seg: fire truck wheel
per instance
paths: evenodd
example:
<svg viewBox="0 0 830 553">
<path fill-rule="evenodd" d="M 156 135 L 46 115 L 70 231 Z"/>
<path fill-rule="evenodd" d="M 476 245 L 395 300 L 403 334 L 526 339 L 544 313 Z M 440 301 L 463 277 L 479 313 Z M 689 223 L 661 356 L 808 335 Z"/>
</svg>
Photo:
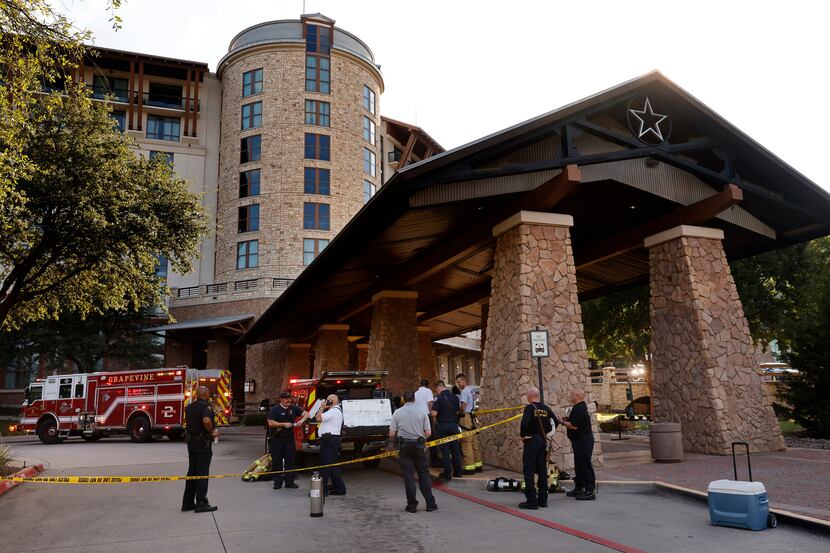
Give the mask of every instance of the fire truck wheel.
<svg viewBox="0 0 830 553">
<path fill-rule="evenodd" d="M 151 441 L 152 437 L 152 430 L 149 419 L 144 415 L 137 415 L 130 421 L 129 428 L 129 435 L 132 442 L 139 443 L 145 443 Z"/>
<path fill-rule="evenodd" d="M 58 428 L 56 420 L 50 416 L 46 418 L 38 425 L 37 434 L 40 440 L 45 444 L 57 444 L 63 441 L 59 436 Z"/>
<path fill-rule="evenodd" d="M 372 459 L 374 460 L 365 461 L 362 463 L 365 469 L 375 469 L 379 467 L 380 463 L 380 459 Z"/>
<path fill-rule="evenodd" d="M 82 434 L 81 437 L 84 441 L 91 442 L 97 441 L 104 437 L 100 434 L 94 434 L 88 435 Z"/>
</svg>

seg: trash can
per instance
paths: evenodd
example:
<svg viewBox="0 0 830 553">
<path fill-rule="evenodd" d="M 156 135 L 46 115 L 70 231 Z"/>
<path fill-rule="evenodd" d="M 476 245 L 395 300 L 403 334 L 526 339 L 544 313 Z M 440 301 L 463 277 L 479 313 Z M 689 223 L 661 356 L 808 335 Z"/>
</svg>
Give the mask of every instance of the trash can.
<svg viewBox="0 0 830 553">
<path fill-rule="evenodd" d="M 652 458 L 657 462 L 678 462 L 683 460 L 683 447 L 681 429 L 680 423 L 653 423 L 650 428 L 650 446 Z"/>
</svg>

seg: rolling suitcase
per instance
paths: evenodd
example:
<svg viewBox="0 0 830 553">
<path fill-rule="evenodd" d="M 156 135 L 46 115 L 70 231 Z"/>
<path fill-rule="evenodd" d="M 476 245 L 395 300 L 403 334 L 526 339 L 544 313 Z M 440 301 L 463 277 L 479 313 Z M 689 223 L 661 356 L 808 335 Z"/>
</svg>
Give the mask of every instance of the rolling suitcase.
<svg viewBox="0 0 830 553">
<path fill-rule="evenodd" d="M 769 501 L 764 485 L 760 482 L 753 482 L 752 477 L 749 444 L 745 442 L 732 442 L 733 469 L 735 480 L 719 480 L 708 483 L 708 502 L 711 524 L 716 525 L 756 530 L 762 530 L 768 527 L 773 528 L 778 524 L 775 515 L 769 512 Z M 745 446 L 747 457 L 749 481 L 739 481 L 737 473 L 736 447 L 740 445 Z"/>
</svg>

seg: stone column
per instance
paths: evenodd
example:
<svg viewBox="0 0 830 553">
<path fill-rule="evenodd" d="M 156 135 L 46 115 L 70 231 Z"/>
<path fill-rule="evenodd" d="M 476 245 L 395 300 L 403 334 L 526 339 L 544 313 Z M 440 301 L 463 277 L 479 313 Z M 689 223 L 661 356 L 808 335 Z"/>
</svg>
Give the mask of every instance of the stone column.
<svg viewBox="0 0 830 553">
<path fill-rule="evenodd" d="M 417 326 L 418 344 L 418 358 L 420 379 L 425 379 L 429 381 L 429 385 L 432 387 L 438 379 L 438 372 L 436 366 L 433 344 L 430 332 L 431 330 L 429 326 L 421 326 Z"/>
<path fill-rule="evenodd" d="M 358 371 L 367 371 L 367 363 L 369 347 L 369 344 L 356 344 L 357 351 L 357 355 Z"/>
<path fill-rule="evenodd" d="M 207 341 L 207 350 L 206 369 L 228 369 L 230 354 L 230 343 L 228 339 L 213 339 Z"/>
<path fill-rule="evenodd" d="M 288 380 L 295 378 L 300 379 L 309 378 L 311 375 L 311 359 L 312 343 L 292 343 L 288 345 L 289 351 L 287 360 L 285 373 L 282 384 L 283 389 L 287 388 L 288 384 Z"/>
<path fill-rule="evenodd" d="M 489 298 L 479 301 L 481 312 L 480 346 L 480 359 L 483 364 L 483 359 L 487 335 L 487 325 L 489 314 Z"/>
<path fill-rule="evenodd" d="M 611 409 L 612 401 L 611 385 L 613 381 L 615 372 L 615 368 L 612 366 L 608 367 L 603 367 L 601 370 L 602 375 L 599 395 L 595 399 L 600 408 L 605 412 Z"/>
<path fill-rule="evenodd" d="M 387 290 L 376 294 L 373 298 L 374 307 L 372 317 L 367 365 L 368 370 L 389 370 L 390 373 L 383 382 L 383 386 L 397 395 L 407 390 L 417 389 L 420 376 L 418 358 L 417 313 L 417 293 L 410 291 L 397 291 Z"/>
<path fill-rule="evenodd" d="M 569 233 L 573 218 L 567 215 L 522 211 L 495 227 L 492 234 L 497 237 L 482 374 L 487 385 L 482 390 L 484 404 L 490 407 L 518 406 L 527 403 L 524 394 L 527 387 L 538 385 L 536 360 L 530 357 L 529 331 L 539 324 L 549 331 L 551 356 L 543 360 L 543 375 L 546 403 L 560 415 L 569 404 L 569 393 L 576 388 L 586 390 L 586 403 L 593 414 L 594 406 L 590 393 L 590 374 L 578 300 L 576 275 Z M 486 463 L 521 472 L 522 449 L 517 423 L 512 423 L 481 434 L 481 440 Z M 559 468 L 571 468 L 574 462 L 570 444 L 561 431 L 554 434 L 555 459 Z M 596 465 L 601 464 L 601 451 L 598 441 L 594 450 Z"/>
<path fill-rule="evenodd" d="M 731 453 L 731 441 L 746 441 L 753 451 L 783 450 L 785 446 L 769 397 L 755 363 L 754 349 L 744 314 L 722 245 L 724 235 L 721 230 L 701 227 L 679 226 L 647 238 L 644 245 L 649 249 L 651 298 L 650 311 L 652 332 L 653 408 L 655 422 L 681 422 L 685 451 L 725 455 Z"/>
<path fill-rule="evenodd" d="M 321 372 L 344 371 L 349 371 L 349 361 L 348 324 L 325 324 L 320 326 L 315 348 L 314 371 L 314 377 L 320 376 Z"/>
<path fill-rule="evenodd" d="M 254 394 L 246 394 L 245 401 L 249 403 L 258 402 L 267 397 L 273 404 L 282 389 L 282 384 L 286 368 L 286 363 L 289 353 L 288 342 L 284 340 L 274 340 L 247 346 L 246 351 L 246 367 L 245 378 L 255 380 L 256 385 Z"/>
</svg>

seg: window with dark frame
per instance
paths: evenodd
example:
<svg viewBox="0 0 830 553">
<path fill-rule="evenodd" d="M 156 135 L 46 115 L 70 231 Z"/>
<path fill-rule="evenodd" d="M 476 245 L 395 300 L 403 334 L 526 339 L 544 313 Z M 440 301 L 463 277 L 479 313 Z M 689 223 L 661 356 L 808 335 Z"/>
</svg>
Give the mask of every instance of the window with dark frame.
<svg viewBox="0 0 830 553">
<path fill-rule="evenodd" d="M 149 106 L 177 109 L 183 109 L 184 105 L 183 90 L 181 85 L 175 85 L 164 83 L 150 83 L 145 103 Z"/>
<path fill-rule="evenodd" d="M 363 180 L 364 198 L 364 203 L 367 203 L 374 195 L 376 191 L 376 185 L 368 180 Z"/>
<path fill-rule="evenodd" d="M 329 204 L 311 203 L 304 203 L 304 212 L 303 229 L 330 230 L 330 208 Z"/>
<path fill-rule="evenodd" d="M 244 97 L 261 93 L 263 89 L 263 68 L 259 68 L 243 73 L 243 89 L 242 96 Z"/>
<path fill-rule="evenodd" d="M 305 100 L 305 125 L 313 125 L 326 127 L 330 127 L 330 103 L 313 100 Z"/>
<path fill-rule="evenodd" d="M 367 116 L 363 116 L 363 139 L 373 145 L 377 144 L 376 143 L 376 126 L 373 120 Z"/>
<path fill-rule="evenodd" d="M 368 85 L 364 85 L 363 90 L 363 107 L 370 113 L 374 115 L 376 108 L 376 97 L 375 93 Z"/>
<path fill-rule="evenodd" d="M 310 265 L 329 243 L 329 239 L 316 239 L 304 238 L 303 243 L 303 262 L 305 266 Z"/>
<path fill-rule="evenodd" d="M 146 138 L 151 139 L 179 142 L 181 134 L 181 118 L 163 117 L 152 115 L 148 115 L 147 122 Z"/>
<path fill-rule="evenodd" d="M 328 57 L 313 55 L 306 55 L 305 90 L 309 92 L 317 92 L 326 94 L 330 93 L 330 60 Z"/>
<path fill-rule="evenodd" d="M 252 268 L 258 267 L 258 240 L 241 241 L 237 243 L 237 270 Z"/>
<path fill-rule="evenodd" d="M 258 102 L 254 102 L 250 104 L 246 104 L 242 106 L 241 115 L 242 130 L 258 127 L 262 126 L 262 101 Z"/>
<path fill-rule="evenodd" d="M 328 169 L 306 167 L 304 171 L 304 193 L 310 194 L 330 195 L 330 170 Z"/>
<path fill-rule="evenodd" d="M 245 163 L 260 160 L 261 156 L 261 135 L 255 135 L 247 137 L 241 139 L 240 163 Z"/>
<path fill-rule="evenodd" d="M 372 151 L 367 148 L 364 148 L 364 172 L 374 177 L 376 176 L 377 167 L 376 162 L 376 154 Z"/>
<path fill-rule="evenodd" d="M 110 116 L 116 123 L 117 128 L 122 132 L 126 129 L 126 112 L 119 110 L 113 110 L 110 114 Z"/>
<path fill-rule="evenodd" d="M 323 26 L 311 24 L 306 24 L 306 51 L 309 52 L 329 55 L 331 48 L 331 28 Z"/>
<path fill-rule="evenodd" d="M 238 209 L 238 233 L 255 232 L 259 230 L 259 204 L 249 204 L 251 205 L 241 206 Z"/>
<path fill-rule="evenodd" d="M 330 160 L 330 136 L 312 133 L 305 133 L 304 152 L 306 159 L 314 159 L 328 161 Z"/>
<path fill-rule="evenodd" d="M 240 172 L 239 191 L 239 197 L 242 198 L 252 196 L 258 196 L 260 193 L 260 184 L 261 170 L 259 169 Z"/>
<path fill-rule="evenodd" d="M 96 99 L 104 99 L 109 94 L 115 102 L 127 103 L 129 100 L 129 92 L 128 79 L 122 78 L 117 78 L 98 75 L 94 75 L 92 89 L 92 97 Z"/>
</svg>

